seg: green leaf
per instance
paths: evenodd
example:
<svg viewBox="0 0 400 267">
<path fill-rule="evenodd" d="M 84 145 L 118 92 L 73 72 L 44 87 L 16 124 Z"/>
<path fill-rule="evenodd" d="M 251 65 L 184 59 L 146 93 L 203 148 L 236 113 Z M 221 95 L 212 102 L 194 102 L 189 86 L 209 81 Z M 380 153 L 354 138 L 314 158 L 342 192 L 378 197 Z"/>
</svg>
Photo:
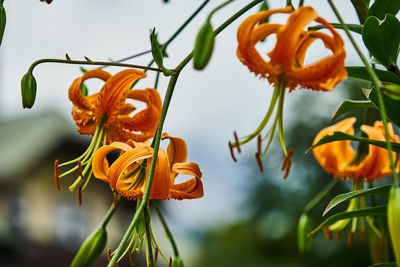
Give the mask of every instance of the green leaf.
<svg viewBox="0 0 400 267">
<path fill-rule="evenodd" d="M 383 100 L 386 110 L 386 114 L 393 123 L 400 127 L 400 100 L 395 99 L 383 92 L 382 96 Z M 376 91 L 376 89 L 372 89 L 368 96 L 368 97 L 375 106 L 379 109 L 379 104 L 378 97 Z"/>
<path fill-rule="evenodd" d="M 264 0 L 261 5 L 259 11 L 264 11 L 269 9 L 269 5 L 267 0 Z M 268 17 L 259 22 L 259 25 L 262 24 L 268 23 L 269 22 L 269 18 L 271 17 Z"/>
<path fill-rule="evenodd" d="M 6 24 L 6 14 L 4 6 L 3 8 L 3 3 L 1 3 L 0 6 L 0 45 L 1 45 Z"/>
<path fill-rule="evenodd" d="M 362 101 L 364 100 L 346 100 L 344 101 L 343 101 L 335 113 L 331 120 L 332 121 L 345 113 L 351 110 L 359 108 L 375 108 L 375 107 L 370 100 Z"/>
<path fill-rule="evenodd" d="M 363 27 L 362 36 L 365 45 L 369 51 L 380 63 L 386 67 L 388 67 L 392 65 L 396 65 L 397 57 L 398 57 L 400 40 L 400 35 L 394 33 L 400 32 L 400 23 L 398 19 L 394 16 L 390 14 L 386 14 L 384 21 L 380 21 L 375 17 L 372 16 L 367 19 Z"/>
<path fill-rule="evenodd" d="M 396 262 L 387 262 L 385 263 L 380 263 L 371 265 L 368 267 L 397 267 L 397 266 Z"/>
<path fill-rule="evenodd" d="M 331 216 L 327 219 L 311 232 L 307 235 L 309 236 L 312 235 L 319 230 L 325 226 L 330 225 L 340 220 L 353 218 L 354 217 L 376 216 L 386 216 L 387 209 L 387 205 L 381 205 L 383 206 L 379 206 L 370 208 L 361 209 L 352 211 L 347 211 L 338 213 Z"/>
<path fill-rule="evenodd" d="M 365 67 L 353 66 L 349 66 L 351 67 L 346 67 L 346 69 L 348 73 L 348 77 L 361 80 L 370 81 L 371 81 L 370 77 Z M 377 69 L 374 69 L 374 71 L 377 75 L 380 80 L 385 83 L 389 83 L 400 84 L 400 78 L 395 74 L 391 72 Z"/>
<path fill-rule="evenodd" d="M 144 213 L 142 212 L 139 217 L 138 222 L 135 227 L 135 229 L 137 233 L 139 238 L 142 239 L 144 234 L 146 233 L 146 226 Z"/>
<path fill-rule="evenodd" d="M 362 26 L 357 24 L 346 24 L 349 30 L 359 34 L 363 33 L 362 32 Z M 308 27 L 308 30 L 311 31 L 323 29 L 327 28 L 326 27 L 322 25 L 316 25 L 318 26 L 314 26 Z M 342 25 L 338 23 L 330 23 L 334 28 L 343 29 Z"/>
<path fill-rule="evenodd" d="M 364 189 L 341 194 L 332 199 L 325 210 L 323 214 L 323 216 L 333 208 L 339 204 L 345 201 L 349 200 L 353 198 L 371 195 L 384 194 L 388 193 L 392 185 L 383 185 L 385 186 L 375 187 L 377 188 Z"/>
<path fill-rule="evenodd" d="M 346 140 L 357 141 L 377 146 L 379 147 L 386 148 L 386 144 L 387 145 L 385 141 L 379 141 L 358 136 L 356 136 L 336 131 L 338 132 L 335 132 L 331 135 L 324 136 L 324 137 L 320 139 L 320 141 L 313 145 L 309 150 L 311 150 L 316 147 L 320 145 L 335 141 Z M 394 152 L 400 153 L 400 144 L 398 143 L 391 142 L 392 148 Z"/>
<path fill-rule="evenodd" d="M 371 7 L 369 9 L 367 15 L 367 17 L 372 16 L 374 16 L 381 20 L 385 17 L 386 14 L 391 14 L 396 15 L 400 9 L 400 1 L 396 0 L 375 0 Z"/>
</svg>

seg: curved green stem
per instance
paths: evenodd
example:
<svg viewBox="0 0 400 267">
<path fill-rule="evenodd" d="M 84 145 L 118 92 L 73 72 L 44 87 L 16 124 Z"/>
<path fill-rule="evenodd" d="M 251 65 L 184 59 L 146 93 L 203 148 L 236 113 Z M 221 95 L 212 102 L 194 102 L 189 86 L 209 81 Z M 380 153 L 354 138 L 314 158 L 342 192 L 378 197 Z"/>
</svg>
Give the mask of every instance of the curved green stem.
<svg viewBox="0 0 400 267">
<path fill-rule="evenodd" d="M 154 267 L 154 262 L 152 248 L 151 236 L 150 219 L 150 218 L 148 207 L 144 209 L 144 218 L 146 230 L 146 246 L 147 250 L 146 252 L 147 256 L 146 258 L 148 259 L 147 264 L 148 267 Z"/>
<path fill-rule="evenodd" d="M 77 60 L 61 59 L 55 59 L 47 58 L 45 59 L 41 59 L 34 62 L 30 67 L 28 71 L 32 73 L 34 68 L 38 65 L 42 63 L 57 63 L 70 64 L 89 65 L 93 65 L 112 66 L 116 66 L 141 69 L 150 70 L 158 72 L 162 72 L 162 70 L 157 68 L 153 68 L 139 65 L 130 64 L 114 62 L 91 61 L 82 60 L 82 61 Z"/>
<path fill-rule="evenodd" d="M 206 21 L 209 22 L 210 22 L 212 16 L 220 9 L 232 2 L 233 2 L 233 0 L 229 0 L 221 4 L 211 11 L 209 15 L 208 16 Z"/>
<path fill-rule="evenodd" d="M 110 207 L 106 215 L 105 216 L 101 225 L 102 228 L 106 228 L 106 227 L 114 214 L 116 210 L 114 203 L 110 206 Z M 120 194 L 117 199 L 117 204 L 121 201 L 122 197 Z"/>
<path fill-rule="evenodd" d="M 146 206 L 146 202 L 148 201 L 153 180 L 154 176 L 155 168 L 157 160 L 161 137 L 163 127 L 166 115 L 172 96 L 175 86 L 181 70 L 186 66 L 191 59 L 193 55 L 193 51 L 175 68 L 176 72 L 171 76 L 166 93 L 163 104 L 160 118 L 158 126 L 152 145 L 154 149 L 152 160 L 149 173 L 147 185 L 144 193 L 142 202 L 135 214 L 134 217 L 118 247 L 108 265 L 108 267 L 114 267 L 115 264 L 122 252 L 124 247 L 128 241 L 131 234 L 134 228 L 138 221 L 139 217 L 144 210 Z M 231 17 L 227 20 L 219 27 L 214 31 L 215 35 L 219 33 L 229 25 L 237 18 L 255 5 L 263 0 L 255 0 L 250 3 L 241 9 Z"/>
<path fill-rule="evenodd" d="M 156 200 L 151 200 L 152 204 L 155 209 L 156 212 L 164 229 L 168 239 L 170 240 L 173 251 L 175 257 L 179 257 L 179 253 L 178 248 L 171 232 L 168 226 L 166 221 L 163 216 Z"/>
<path fill-rule="evenodd" d="M 325 186 L 312 200 L 308 202 L 303 211 L 303 213 L 308 214 L 310 214 L 313 209 L 324 199 L 339 182 L 341 180 L 337 179 L 333 179 L 330 183 Z"/>
<path fill-rule="evenodd" d="M 375 88 L 378 98 L 379 108 L 381 115 L 384 128 L 389 158 L 392 174 L 393 181 L 395 185 L 399 186 L 399 180 L 397 176 L 392 154 L 392 147 L 391 143 L 387 124 L 386 109 L 383 100 L 382 92 L 383 84 L 380 80 L 377 75 L 371 67 L 368 61 L 361 51 L 351 34 L 348 28 L 344 22 L 340 14 L 336 8 L 332 0 L 327 0 L 346 33 L 356 51 L 363 62 L 370 77 Z"/>
<path fill-rule="evenodd" d="M 284 156 L 288 155 L 287 154 L 287 151 L 284 139 L 283 122 L 283 107 L 285 92 L 286 92 L 285 87 L 285 83 L 282 78 L 278 78 L 281 80 L 278 83 L 279 88 L 277 89 L 281 91 L 281 92 L 279 100 L 277 113 L 278 121 L 278 134 L 279 140 Z"/>
</svg>

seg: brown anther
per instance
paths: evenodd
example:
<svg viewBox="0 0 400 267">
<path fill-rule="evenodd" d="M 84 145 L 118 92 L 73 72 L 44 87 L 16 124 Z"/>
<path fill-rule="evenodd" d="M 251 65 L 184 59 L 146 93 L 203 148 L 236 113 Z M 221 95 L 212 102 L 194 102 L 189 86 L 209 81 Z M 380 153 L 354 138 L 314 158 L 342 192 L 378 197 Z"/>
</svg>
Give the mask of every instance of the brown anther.
<svg viewBox="0 0 400 267">
<path fill-rule="evenodd" d="M 281 169 L 282 171 L 286 169 L 286 166 L 290 160 L 291 157 L 294 151 L 293 148 L 290 148 L 284 158 L 282 162 Z"/>
<path fill-rule="evenodd" d="M 382 233 L 382 236 L 380 242 L 380 247 L 384 247 L 386 237 L 386 233 Z"/>
<path fill-rule="evenodd" d="M 82 187 L 79 185 L 77 189 L 78 199 L 79 206 L 80 205 L 82 205 Z"/>
<path fill-rule="evenodd" d="M 78 171 L 79 175 L 81 178 L 82 179 L 83 179 L 82 168 L 81 164 L 81 160 L 78 160 Z"/>
<path fill-rule="evenodd" d="M 352 231 L 350 231 L 348 237 L 347 244 L 348 242 L 348 247 L 351 248 L 352 248 L 353 244 L 354 236 L 354 232 Z"/>
<path fill-rule="evenodd" d="M 236 162 L 237 162 L 237 161 L 234 154 L 233 147 L 230 141 L 228 143 L 232 159 Z"/>
<path fill-rule="evenodd" d="M 168 267 L 171 267 L 172 265 L 172 261 L 173 261 L 171 257 L 170 256 Z"/>
<path fill-rule="evenodd" d="M 48 4 L 49 4 L 54 0 L 41 0 L 39 1 L 46 2 Z"/>
<path fill-rule="evenodd" d="M 365 241 L 366 240 L 365 237 L 365 229 L 360 229 L 360 237 L 361 241 Z"/>
<path fill-rule="evenodd" d="M 113 209 L 116 210 L 118 205 L 118 193 L 115 192 L 114 195 L 113 205 Z"/>
<path fill-rule="evenodd" d="M 58 160 L 59 159 L 55 160 L 54 165 L 54 177 L 56 186 L 58 190 L 62 190 L 61 189 L 59 182 L 59 178 L 60 180 L 59 173 Z"/>
<path fill-rule="evenodd" d="M 259 169 L 260 169 L 260 172 L 263 172 L 263 167 L 262 162 L 260 156 L 261 155 L 257 152 L 256 151 L 255 156 Z"/>
<path fill-rule="evenodd" d="M 109 263 L 111 260 L 111 248 L 108 248 L 107 252 L 107 256 Z"/>
<path fill-rule="evenodd" d="M 236 131 L 234 131 L 234 135 L 235 143 L 236 143 L 238 152 L 241 153 L 241 150 L 239 141 Z"/>
<path fill-rule="evenodd" d="M 157 263 L 158 258 L 158 254 L 159 252 L 157 247 L 155 251 L 154 263 Z"/>
<path fill-rule="evenodd" d="M 336 230 L 334 231 L 335 237 L 337 240 L 340 239 L 340 234 L 339 230 Z"/>
<path fill-rule="evenodd" d="M 291 160 L 289 160 L 287 165 L 285 169 L 285 172 L 283 177 L 284 181 L 288 176 L 290 173 L 291 166 L 292 164 Z"/>
<path fill-rule="evenodd" d="M 132 252 L 133 253 L 128 252 L 129 259 L 131 266 L 135 266 L 132 255 L 134 253 Z"/>
<path fill-rule="evenodd" d="M 260 155 L 261 153 L 262 138 L 261 134 L 260 133 L 257 138 L 257 151 Z"/>
<path fill-rule="evenodd" d="M 331 240 L 332 238 L 332 234 L 330 230 L 329 231 L 329 226 L 325 226 L 324 228 L 323 226 L 323 232 L 325 236 L 328 240 Z"/>
</svg>

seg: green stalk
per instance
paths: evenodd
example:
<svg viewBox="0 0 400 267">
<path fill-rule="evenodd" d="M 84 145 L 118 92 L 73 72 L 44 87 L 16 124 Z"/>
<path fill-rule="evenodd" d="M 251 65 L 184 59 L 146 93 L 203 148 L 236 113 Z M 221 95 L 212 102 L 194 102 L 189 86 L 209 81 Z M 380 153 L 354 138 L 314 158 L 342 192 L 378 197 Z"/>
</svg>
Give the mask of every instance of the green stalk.
<svg viewBox="0 0 400 267">
<path fill-rule="evenodd" d="M 114 207 L 114 202 L 110 207 L 106 215 L 105 216 L 101 225 L 101 228 L 106 228 L 106 227 L 114 214 L 114 213 L 116 209 Z M 121 201 L 122 197 L 120 194 L 117 199 L 117 203 L 119 203 Z"/>
<path fill-rule="evenodd" d="M 134 228 L 138 221 L 140 215 L 146 207 L 146 202 L 148 201 L 153 180 L 154 176 L 155 169 L 161 137 L 163 127 L 166 115 L 172 96 L 180 71 L 188 64 L 193 56 L 193 50 L 178 66 L 176 69 L 176 73 L 171 76 L 166 93 L 163 104 L 160 118 L 157 130 L 152 144 L 154 149 L 152 160 L 149 173 L 148 182 L 143 196 L 143 200 L 141 204 L 137 210 L 132 221 L 125 234 L 107 267 L 114 267 L 117 260 L 121 254 Z M 227 20 L 219 27 L 214 31 L 215 35 L 219 34 L 223 30 L 228 26 L 235 20 L 248 10 L 263 0 L 255 0 L 250 3 L 241 9 L 235 14 Z"/>
<path fill-rule="evenodd" d="M 146 230 L 146 237 L 147 249 L 146 254 L 147 252 L 147 256 L 148 262 L 147 260 L 148 267 L 154 267 L 154 262 L 152 248 L 151 238 L 150 219 L 149 211 L 147 205 L 147 208 L 143 210 L 144 214 L 144 218 Z"/>
<path fill-rule="evenodd" d="M 153 68 L 139 65 L 130 64 L 114 62 L 91 61 L 82 60 L 82 61 L 77 60 L 61 59 L 55 59 L 48 58 L 44 59 L 41 59 L 34 62 L 30 67 L 28 71 L 28 72 L 32 73 L 33 69 L 38 65 L 42 63 L 58 63 L 69 64 L 90 65 L 95 65 L 112 66 L 116 66 L 141 69 L 150 70 L 158 72 L 162 72 L 162 70 L 157 68 Z"/>
<path fill-rule="evenodd" d="M 368 61 L 361 51 L 351 34 L 338 11 L 332 1 L 333 0 L 327 0 L 346 33 L 356 51 L 363 62 L 370 77 L 375 88 L 378 98 L 379 108 L 384 126 L 386 143 L 387 143 L 387 149 L 389 154 L 389 158 L 392 174 L 393 181 L 395 185 L 399 186 L 399 180 L 397 176 L 395 167 L 392 155 L 392 146 L 390 142 L 389 132 L 388 131 L 387 124 L 386 109 L 383 100 L 382 93 L 382 89 L 384 86 L 374 71 L 370 66 Z"/>
<path fill-rule="evenodd" d="M 324 187 L 322 191 L 319 192 L 305 207 L 303 211 L 304 214 L 310 214 L 313 209 L 322 201 L 339 182 L 341 180 L 337 179 L 333 179 L 329 184 Z"/>
<path fill-rule="evenodd" d="M 152 204 L 155 209 L 158 216 L 162 225 L 163 226 L 168 239 L 170 240 L 173 251 L 175 257 L 179 257 L 179 252 L 176 243 L 170 230 L 168 226 L 166 221 L 163 216 L 156 200 L 151 200 Z"/>
</svg>

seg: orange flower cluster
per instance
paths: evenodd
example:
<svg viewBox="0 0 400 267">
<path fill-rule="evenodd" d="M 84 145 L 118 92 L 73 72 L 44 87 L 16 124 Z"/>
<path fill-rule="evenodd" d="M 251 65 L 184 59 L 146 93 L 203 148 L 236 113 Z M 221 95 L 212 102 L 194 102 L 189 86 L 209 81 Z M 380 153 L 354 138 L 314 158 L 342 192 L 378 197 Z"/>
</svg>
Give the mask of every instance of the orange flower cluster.
<svg viewBox="0 0 400 267">
<path fill-rule="evenodd" d="M 291 90 L 295 89 L 298 85 L 315 90 L 330 91 L 341 81 L 347 77 L 347 73 L 344 67 L 344 60 L 346 55 L 342 38 L 327 21 L 317 15 L 316 11 L 311 7 L 301 7 L 294 12 L 292 6 L 281 9 L 273 9 L 260 12 L 249 17 L 239 26 L 237 33 L 238 44 L 237 55 L 242 63 L 248 66 L 249 70 L 264 77 L 268 78 L 269 82 L 276 84 L 280 75 L 284 75 L 284 79 L 287 87 Z M 321 40 L 327 49 L 331 50 L 333 54 L 314 63 L 304 66 L 304 61 L 307 50 L 315 40 Z M 271 35 L 276 33 L 276 44 L 273 50 L 268 53 L 270 61 L 266 61 L 259 53 L 255 47 L 257 43 Z M 258 24 L 272 15 L 278 13 L 291 13 L 285 25 L 270 23 Z M 331 32 L 332 36 L 321 32 L 302 30 L 312 21 L 319 23 L 325 27 Z"/>
<path fill-rule="evenodd" d="M 115 142 L 97 150 L 93 159 L 93 170 L 95 177 L 109 183 L 112 188 L 118 193 L 127 198 L 133 200 L 143 196 L 147 185 L 150 166 L 152 161 L 154 149 L 150 147 L 150 142 L 139 143 L 135 142 L 128 142 L 129 144 L 119 142 Z M 192 162 L 186 162 L 187 154 L 186 142 L 180 138 L 168 136 L 165 132 L 161 138 L 170 140 L 167 150 L 159 149 L 153 181 L 149 199 L 188 199 L 199 198 L 203 196 L 203 187 L 200 179 L 202 174 L 197 164 Z M 106 156 L 111 152 L 116 150 L 120 150 L 121 154 L 116 161 L 109 166 Z M 194 177 L 184 182 L 176 184 L 175 180 L 178 174 L 191 175 Z M 145 160 L 147 164 L 143 164 Z"/>
<path fill-rule="evenodd" d="M 93 135 L 101 122 L 106 130 L 108 144 L 114 141 L 126 142 L 129 139 L 137 141 L 143 141 L 153 137 L 157 127 L 162 105 L 160 96 L 156 90 L 148 88 L 144 90 L 130 90 L 133 83 L 139 79 L 146 77 L 145 73 L 139 70 L 131 69 L 124 70 L 112 76 L 106 71 L 99 69 L 86 72 L 86 73 L 74 81 L 69 90 L 69 98 L 73 104 L 72 115 L 78 127 L 78 132 L 82 134 L 88 134 Z M 81 90 L 82 83 L 86 80 L 92 78 L 98 78 L 106 82 L 100 92 L 87 96 L 82 95 Z M 133 116 L 129 116 L 136 108 L 131 104 L 126 102 L 127 99 L 137 100 L 146 103 L 147 107 Z"/>
<path fill-rule="evenodd" d="M 328 143 L 318 146 L 313 149 L 314 156 L 327 173 L 333 174 L 335 178 L 346 179 L 352 179 L 357 180 L 364 179 L 370 182 L 391 174 L 389 156 L 387 150 L 373 145 L 369 145 L 369 153 L 359 162 L 354 162 L 356 154 L 351 145 L 351 140 L 345 140 L 343 141 L 337 141 Z M 337 131 L 343 132 L 349 134 L 354 134 L 353 124 L 357 120 L 352 117 L 339 122 L 336 124 L 326 128 L 319 132 L 315 138 L 313 144 L 315 144 L 325 136 L 330 135 Z M 372 126 L 362 125 L 361 130 L 367 134 L 368 138 L 380 141 L 385 141 L 385 134 L 382 122 L 378 121 Z M 399 137 L 395 135 L 391 124 L 389 122 L 388 127 L 390 137 L 390 141 L 399 143 Z M 394 159 L 396 155 L 392 151 Z"/>
</svg>

